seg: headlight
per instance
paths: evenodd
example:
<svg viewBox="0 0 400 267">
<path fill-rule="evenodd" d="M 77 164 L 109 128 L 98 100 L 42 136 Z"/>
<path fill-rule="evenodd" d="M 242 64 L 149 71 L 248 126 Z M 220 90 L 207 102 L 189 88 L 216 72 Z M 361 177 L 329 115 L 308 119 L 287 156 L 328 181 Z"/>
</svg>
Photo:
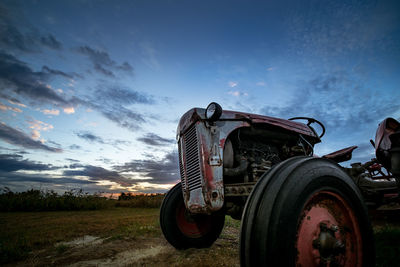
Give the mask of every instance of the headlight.
<svg viewBox="0 0 400 267">
<path fill-rule="evenodd" d="M 207 106 L 205 113 L 205 116 L 207 120 L 211 121 L 215 121 L 219 119 L 222 113 L 222 108 L 218 103 L 212 102 Z"/>
</svg>

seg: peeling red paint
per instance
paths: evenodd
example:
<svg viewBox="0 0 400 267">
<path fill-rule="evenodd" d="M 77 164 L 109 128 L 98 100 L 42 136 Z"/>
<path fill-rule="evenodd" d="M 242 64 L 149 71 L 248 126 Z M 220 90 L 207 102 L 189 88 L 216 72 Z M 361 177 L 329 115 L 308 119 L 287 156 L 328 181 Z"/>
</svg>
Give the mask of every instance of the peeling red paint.
<svg viewBox="0 0 400 267">
<path fill-rule="evenodd" d="M 219 143 L 219 147 L 222 148 L 224 148 L 224 143 L 225 145 L 226 138 L 222 138 Z"/>
</svg>

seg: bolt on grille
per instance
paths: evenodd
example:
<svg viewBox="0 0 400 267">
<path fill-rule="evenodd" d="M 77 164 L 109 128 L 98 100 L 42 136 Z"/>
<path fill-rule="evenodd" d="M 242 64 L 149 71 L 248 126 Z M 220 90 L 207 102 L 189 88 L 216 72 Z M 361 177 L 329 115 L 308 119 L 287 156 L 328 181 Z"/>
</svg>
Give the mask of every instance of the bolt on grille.
<svg viewBox="0 0 400 267">
<path fill-rule="evenodd" d="M 202 178 L 200 166 L 199 144 L 198 139 L 196 125 L 193 125 L 181 138 L 178 145 L 179 155 L 180 175 L 181 173 L 182 189 L 190 191 L 201 187 L 201 178 Z"/>
</svg>

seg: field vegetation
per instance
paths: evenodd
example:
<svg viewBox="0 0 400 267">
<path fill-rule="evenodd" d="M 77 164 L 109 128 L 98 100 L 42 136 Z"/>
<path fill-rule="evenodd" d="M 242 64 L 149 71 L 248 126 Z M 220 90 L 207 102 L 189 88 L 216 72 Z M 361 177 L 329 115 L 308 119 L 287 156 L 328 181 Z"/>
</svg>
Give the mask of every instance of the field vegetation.
<svg viewBox="0 0 400 267">
<path fill-rule="evenodd" d="M 143 195 L 121 194 L 118 200 L 105 198 L 100 195 L 90 195 L 79 192 L 69 193 L 65 195 L 58 195 L 51 192 L 38 192 L 33 190 L 22 193 L 3 192 L 0 196 L 1 207 L 0 218 L 0 265 L 58 266 L 63 265 L 88 266 L 106 265 L 185 266 L 239 266 L 238 248 L 239 244 L 240 221 L 234 220 L 227 216 L 224 230 L 219 238 L 211 248 L 203 249 L 190 249 L 182 251 L 175 250 L 163 237 L 159 225 L 159 207 L 164 195 Z M 376 249 L 377 253 L 377 266 L 398 266 L 400 251 L 400 220 L 397 212 L 394 216 L 388 217 L 384 215 L 373 221 L 374 225 Z M 13 209 L 9 208 L 2 208 L 6 205 L 12 205 Z M 27 203 L 27 209 L 22 203 Z M 54 210 L 59 208 L 63 210 Z"/>
<path fill-rule="evenodd" d="M 139 194 L 125 193 L 123 192 L 119 194 L 118 200 L 108 197 L 103 196 L 102 193 L 90 194 L 81 190 L 73 190 L 67 191 L 63 194 L 59 194 L 52 190 L 48 190 L 46 191 L 33 189 L 22 192 L 13 192 L 7 188 L 3 188 L 0 197 L 0 211 L 4 212 L 15 211 L 51 211 L 94 210 L 107 209 L 115 207 L 128 207 L 132 208 L 136 207 L 145 208 L 159 208 L 165 194 Z"/>
</svg>

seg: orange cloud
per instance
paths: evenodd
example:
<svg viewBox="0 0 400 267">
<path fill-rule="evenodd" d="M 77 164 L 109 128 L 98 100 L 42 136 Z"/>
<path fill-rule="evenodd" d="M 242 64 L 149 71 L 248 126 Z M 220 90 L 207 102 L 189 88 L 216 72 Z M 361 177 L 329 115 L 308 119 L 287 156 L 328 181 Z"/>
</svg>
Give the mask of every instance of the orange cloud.
<svg viewBox="0 0 400 267">
<path fill-rule="evenodd" d="M 4 111 L 11 110 L 11 111 L 21 113 L 22 111 L 21 109 L 13 107 L 8 106 L 0 103 L 0 110 Z"/>
<path fill-rule="evenodd" d="M 59 113 L 60 111 L 56 109 L 50 109 L 52 110 L 48 109 L 45 109 L 41 111 L 43 113 L 47 115 L 57 115 L 55 116 L 59 115 Z"/>
<path fill-rule="evenodd" d="M 75 111 L 73 107 L 68 107 L 63 109 L 64 113 L 68 114 L 72 114 L 76 112 Z"/>
</svg>

